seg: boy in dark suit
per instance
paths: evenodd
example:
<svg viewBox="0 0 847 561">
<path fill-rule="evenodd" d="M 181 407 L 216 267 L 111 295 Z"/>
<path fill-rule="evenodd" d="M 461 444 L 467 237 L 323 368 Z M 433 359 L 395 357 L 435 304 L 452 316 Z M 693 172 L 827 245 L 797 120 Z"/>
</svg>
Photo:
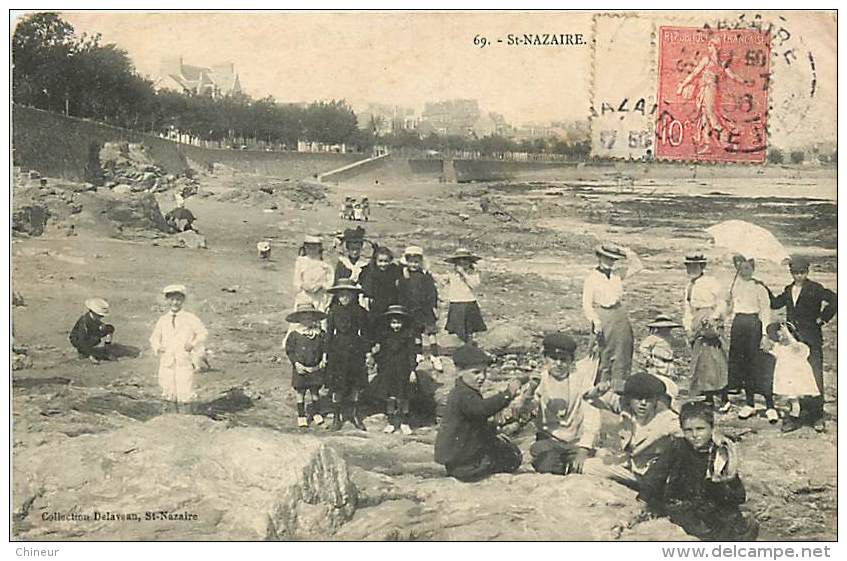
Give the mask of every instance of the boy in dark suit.
<svg viewBox="0 0 847 561">
<path fill-rule="evenodd" d="M 837 310 L 837 298 L 835 293 L 816 282 L 808 279 L 809 261 L 802 257 L 793 257 L 789 264 L 789 270 L 794 280 L 791 284 L 787 285 L 782 293 L 774 297 L 771 302 L 771 309 L 786 308 L 787 321 L 792 323 L 798 328 L 800 339 L 810 347 L 809 359 L 820 394 L 813 398 L 809 398 L 801 401 L 801 408 L 817 432 L 823 432 L 825 428 L 823 413 L 824 395 L 822 337 L 821 327 L 833 318 Z M 793 422 L 782 428 L 786 432 L 800 427 Z"/>
</svg>

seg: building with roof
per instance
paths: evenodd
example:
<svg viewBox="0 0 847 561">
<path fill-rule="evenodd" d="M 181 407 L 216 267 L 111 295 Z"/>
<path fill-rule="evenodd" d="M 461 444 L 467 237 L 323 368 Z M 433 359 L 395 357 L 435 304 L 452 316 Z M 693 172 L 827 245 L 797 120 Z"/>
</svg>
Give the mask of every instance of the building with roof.
<svg viewBox="0 0 847 561">
<path fill-rule="evenodd" d="M 227 62 L 207 67 L 203 67 L 184 64 L 181 55 L 180 57 L 163 59 L 161 63 L 159 75 L 154 81 L 154 88 L 158 91 L 164 89 L 188 94 L 207 95 L 214 98 L 242 93 L 238 75 L 235 70 L 233 63 Z"/>
</svg>

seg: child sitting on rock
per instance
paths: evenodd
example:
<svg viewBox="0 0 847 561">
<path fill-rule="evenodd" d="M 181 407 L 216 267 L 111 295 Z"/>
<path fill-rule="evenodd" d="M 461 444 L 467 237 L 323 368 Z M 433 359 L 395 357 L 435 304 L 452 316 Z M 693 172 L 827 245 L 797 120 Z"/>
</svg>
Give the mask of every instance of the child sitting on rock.
<svg viewBox="0 0 847 561">
<path fill-rule="evenodd" d="M 368 385 L 366 358 L 369 347 L 369 335 L 366 310 L 359 305 L 358 298 L 363 289 L 350 279 L 340 279 L 327 291 L 335 297 L 330 305 L 327 317 L 327 358 L 326 371 L 332 396 L 333 420 L 331 430 L 336 431 L 343 427 L 342 409 L 346 404 L 350 413 L 343 416 L 359 430 L 367 430 L 358 415 L 358 404 L 360 392 Z"/>
<path fill-rule="evenodd" d="M 689 402 L 682 406 L 679 416 L 683 437 L 675 437 L 668 448 L 651 465 L 641 480 L 639 499 L 645 502 L 649 511 L 660 516 L 668 516 L 671 521 L 680 526 L 688 533 L 702 540 L 713 541 L 754 541 L 758 534 L 758 523 L 749 515 L 740 511 L 739 506 L 746 501 L 746 492 L 738 473 L 738 459 L 734 444 L 714 430 L 714 413 L 710 404 L 702 402 Z"/>
<path fill-rule="evenodd" d="M 404 252 L 403 261 L 403 271 L 398 283 L 399 303 L 404 306 L 411 317 L 424 357 L 428 356 L 433 368 L 437 371 L 441 371 L 443 366 L 438 354 L 436 335 L 437 331 L 437 317 L 438 295 L 437 284 L 432 274 L 423 267 L 424 252 L 422 248 L 417 246 L 408 246 Z"/>
<path fill-rule="evenodd" d="M 321 328 L 321 323 L 326 317 L 325 313 L 316 309 L 309 301 L 298 305 L 294 311 L 286 317 L 286 321 L 294 325 L 294 329 L 285 339 L 285 351 L 292 365 L 292 387 L 297 393 L 297 425 L 301 428 L 308 427 L 308 415 L 316 426 L 324 423 L 319 407 L 319 390 L 323 384 L 324 368 L 326 364 L 326 355 L 325 334 Z"/>
<path fill-rule="evenodd" d="M 390 434 L 399 430 L 405 435 L 412 434 L 409 422 L 411 387 L 416 381 L 416 355 L 415 334 L 410 316 L 402 305 L 391 305 L 383 315 L 378 329 L 377 342 L 373 349 L 380 377 L 384 382 L 387 398 L 386 406 L 387 424 L 383 432 Z"/>
<path fill-rule="evenodd" d="M 69 337 L 70 342 L 77 351 L 81 359 L 88 358 L 92 363 L 97 364 L 102 360 L 111 360 L 110 347 L 115 330 L 114 326 L 103 322 L 103 318 L 109 314 L 109 304 L 101 298 L 92 298 L 85 301 L 86 312 L 78 319 L 71 331 Z M 103 346 L 99 346 L 102 341 Z"/>
</svg>

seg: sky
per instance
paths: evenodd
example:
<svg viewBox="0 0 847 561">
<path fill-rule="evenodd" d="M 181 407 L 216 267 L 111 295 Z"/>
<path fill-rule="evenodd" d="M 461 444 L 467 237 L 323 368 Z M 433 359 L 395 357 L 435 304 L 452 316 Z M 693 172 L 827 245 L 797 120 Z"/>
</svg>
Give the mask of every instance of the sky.
<svg viewBox="0 0 847 561">
<path fill-rule="evenodd" d="M 225 61 L 234 63 L 244 91 L 254 97 L 273 95 L 278 101 L 295 102 L 323 99 L 345 99 L 356 107 L 367 101 L 412 107 L 420 113 L 425 102 L 459 98 L 478 99 L 482 110 L 502 113 L 511 124 L 542 123 L 558 120 L 583 120 L 588 117 L 590 104 L 592 13 L 583 12 L 377 12 L 161 12 L 157 13 L 88 11 L 62 13 L 78 32 L 101 33 L 105 42 L 114 42 L 127 50 L 141 74 L 157 76 L 162 57 L 182 56 L 185 64 L 208 66 Z M 805 119 L 815 126 L 793 131 L 796 142 L 817 138 L 835 140 L 836 90 L 836 20 L 831 14 L 792 12 L 770 15 L 776 21 L 784 21 L 793 33 L 792 42 L 815 54 L 817 86 L 815 101 Z M 508 46 L 508 33 L 582 34 L 585 44 L 564 46 Z M 654 13 L 637 17 L 676 17 L 678 13 Z M 474 43 L 475 37 L 485 38 L 491 43 L 482 49 Z M 700 12 L 684 12 L 684 17 L 694 21 Z"/>
</svg>

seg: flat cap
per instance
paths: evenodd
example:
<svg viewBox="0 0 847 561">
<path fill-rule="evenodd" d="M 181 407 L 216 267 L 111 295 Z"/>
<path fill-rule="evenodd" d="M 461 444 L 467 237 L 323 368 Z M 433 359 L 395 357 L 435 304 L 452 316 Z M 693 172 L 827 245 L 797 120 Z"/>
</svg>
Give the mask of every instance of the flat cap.
<svg viewBox="0 0 847 561">
<path fill-rule="evenodd" d="M 645 373 L 631 375 L 626 381 L 622 395 L 625 397 L 634 399 L 643 398 L 658 398 L 666 393 L 666 387 L 663 381 L 653 375 Z"/>
<path fill-rule="evenodd" d="M 800 256 L 792 256 L 789 261 L 789 270 L 794 271 L 800 272 L 809 270 L 810 263 L 808 259 L 804 257 Z"/>
<path fill-rule="evenodd" d="M 548 356 L 555 357 L 559 357 L 563 355 L 567 355 L 573 357 L 577 348 L 577 342 L 569 335 L 562 332 L 553 332 L 545 336 L 542 343 L 543 347 L 543 353 Z"/>
<path fill-rule="evenodd" d="M 482 368 L 488 366 L 491 362 L 490 357 L 483 351 L 477 347 L 472 345 L 465 345 L 453 351 L 453 361 L 458 369 Z"/>
</svg>

